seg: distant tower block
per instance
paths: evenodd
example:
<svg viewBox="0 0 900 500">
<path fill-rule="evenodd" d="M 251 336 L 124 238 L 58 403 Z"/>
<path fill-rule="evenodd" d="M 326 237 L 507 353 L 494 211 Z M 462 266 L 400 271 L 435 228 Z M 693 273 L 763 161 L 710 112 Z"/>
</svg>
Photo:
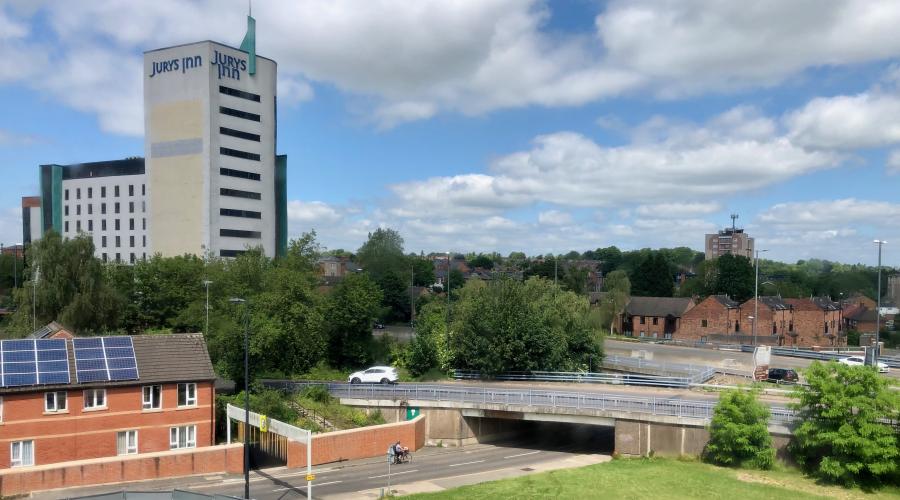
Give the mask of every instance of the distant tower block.
<svg viewBox="0 0 900 500">
<path fill-rule="evenodd" d="M 740 255 L 748 258 L 752 258 L 754 251 L 754 239 L 742 230 L 736 227 L 736 221 L 740 216 L 735 213 L 730 215 L 732 222 L 732 226 L 719 231 L 715 234 L 705 234 L 705 258 L 708 260 L 714 259 L 726 254 Z"/>
</svg>

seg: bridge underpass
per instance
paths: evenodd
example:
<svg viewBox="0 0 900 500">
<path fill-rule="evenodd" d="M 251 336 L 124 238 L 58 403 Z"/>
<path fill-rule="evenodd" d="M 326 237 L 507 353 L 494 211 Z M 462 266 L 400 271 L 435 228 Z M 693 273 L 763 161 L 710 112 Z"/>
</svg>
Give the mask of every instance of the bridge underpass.
<svg viewBox="0 0 900 500">
<path fill-rule="evenodd" d="M 558 451 L 587 454 L 611 454 L 615 449 L 615 426 L 592 422 L 585 423 L 576 421 L 567 422 L 547 421 L 520 418 L 520 414 L 501 415 L 502 412 L 488 412 L 489 416 L 479 415 L 477 411 L 461 411 L 465 425 L 472 430 L 474 440 L 479 443 L 537 450 Z"/>
</svg>

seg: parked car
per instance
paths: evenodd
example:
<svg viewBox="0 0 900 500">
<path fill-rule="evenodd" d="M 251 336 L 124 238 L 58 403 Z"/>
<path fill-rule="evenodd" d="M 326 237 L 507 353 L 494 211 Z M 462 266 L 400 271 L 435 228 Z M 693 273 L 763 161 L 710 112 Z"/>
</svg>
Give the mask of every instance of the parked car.
<svg viewBox="0 0 900 500">
<path fill-rule="evenodd" d="M 385 325 L 381 323 L 375 323 L 374 325 L 374 329 L 385 329 Z"/>
<path fill-rule="evenodd" d="M 399 377 L 396 368 L 387 366 L 376 366 L 368 369 L 355 372 L 349 375 L 348 382 L 352 384 L 367 383 L 379 383 L 384 384 L 393 383 L 397 383 Z"/>
<path fill-rule="evenodd" d="M 865 365 L 865 359 L 860 356 L 852 356 L 850 357 L 842 358 L 837 361 L 841 363 L 852 366 L 861 366 Z M 889 373 L 889 368 L 886 364 L 881 362 L 877 362 L 877 368 L 880 373 Z"/>
<path fill-rule="evenodd" d="M 770 368 L 768 371 L 768 380 L 770 381 L 786 383 L 794 383 L 799 381 L 799 377 L 796 371 L 792 369 L 778 368 Z"/>
</svg>

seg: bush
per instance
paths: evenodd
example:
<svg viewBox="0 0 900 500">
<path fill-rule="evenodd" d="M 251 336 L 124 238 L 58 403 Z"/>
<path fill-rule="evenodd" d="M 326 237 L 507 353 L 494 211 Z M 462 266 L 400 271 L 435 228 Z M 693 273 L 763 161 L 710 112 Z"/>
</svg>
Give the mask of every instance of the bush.
<svg viewBox="0 0 900 500">
<path fill-rule="evenodd" d="M 326 404 L 331 403 L 333 399 L 325 386 L 319 385 L 313 385 L 307 387 L 302 391 L 301 396 L 303 398 L 312 400 L 321 403 Z"/>
<path fill-rule="evenodd" d="M 797 461 L 811 474 L 821 479 L 847 486 L 876 486 L 887 483 L 897 483 L 900 470 L 897 432 L 884 421 L 900 418 L 900 396 L 888 388 L 887 381 L 872 368 L 863 366 L 849 366 L 833 362 L 825 363 L 813 362 L 805 372 L 808 386 L 797 388 L 799 401 L 795 406 L 800 412 L 800 424 L 795 430 L 791 449 Z"/>
<path fill-rule="evenodd" d="M 723 465 L 770 469 L 774 463 L 775 452 L 767 425 L 770 412 L 766 406 L 757 401 L 757 391 L 748 392 L 737 390 L 723 392 L 715 409 L 710 428 L 710 439 L 705 451 L 705 458 L 711 462 Z"/>
</svg>

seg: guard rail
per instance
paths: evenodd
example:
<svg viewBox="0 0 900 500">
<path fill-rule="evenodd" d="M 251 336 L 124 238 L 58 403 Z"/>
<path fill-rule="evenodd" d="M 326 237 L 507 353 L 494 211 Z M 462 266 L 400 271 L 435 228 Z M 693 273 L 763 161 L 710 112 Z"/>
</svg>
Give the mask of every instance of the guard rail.
<svg viewBox="0 0 900 500">
<path fill-rule="evenodd" d="M 772 347 L 771 354 L 779 356 L 795 357 L 809 359 L 827 361 L 838 360 L 851 354 L 847 352 L 841 353 L 835 353 L 823 352 L 800 349 L 781 347 Z M 888 366 L 894 368 L 900 368 L 900 358 L 880 356 L 879 361 L 884 363 Z M 754 346 L 745 346 L 740 347 L 743 352 L 754 352 Z"/>
<path fill-rule="evenodd" d="M 692 377 L 673 377 L 653 375 L 581 372 L 556 372 L 535 371 L 531 372 L 507 372 L 491 377 L 493 380 L 504 381 L 568 382 L 609 384 L 618 385 L 636 385 L 677 388 L 687 388 L 694 384 L 708 380 L 715 373 L 705 373 Z M 456 379 L 469 380 L 479 380 L 483 379 L 479 371 L 455 370 L 452 376 Z"/>
</svg>

